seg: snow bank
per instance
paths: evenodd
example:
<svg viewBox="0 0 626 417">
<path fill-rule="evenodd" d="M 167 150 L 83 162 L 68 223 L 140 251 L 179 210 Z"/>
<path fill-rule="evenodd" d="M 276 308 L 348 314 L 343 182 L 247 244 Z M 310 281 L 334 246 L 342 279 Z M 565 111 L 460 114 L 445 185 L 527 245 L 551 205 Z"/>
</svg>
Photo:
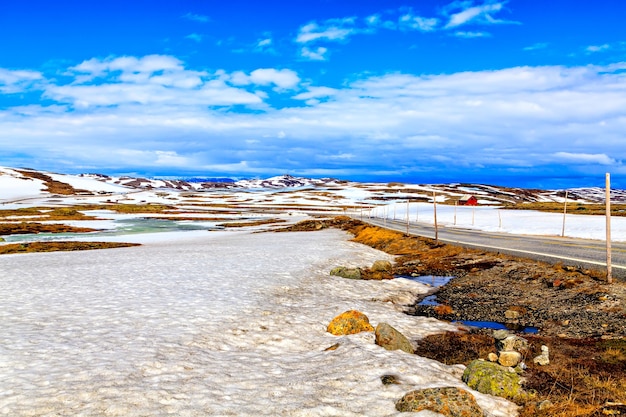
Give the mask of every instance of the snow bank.
<svg viewBox="0 0 626 417">
<path fill-rule="evenodd" d="M 528 210 L 508 210 L 495 207 L 475 207 L 461 206 L 437 205 L 437 214 L 438 224 L 444 226 L 516 234 L 555 236 L 561 236 L 563 228 L 563 213 L 551 213 Z M 606 221 L 604 216 L 592 215 L 567 214 L 565 220 L 565 236 L 579 238 L 604 240 L 606 235 Z M 418 222 L 430 224 L 434 223 L 433 205 L 426 203 L 409 203 L 409 221 L 413 223 Z M 371 213 L 373 217 L 406 220 L 407 203 L 398 203 L 374 209 Z M 611 236 L 613 241 L 626 241 L 626 217 L 612 216 L 611 221 Z"/>
<path fill-rule="evenodd" d="M 345 233 L 334 229 L 311 233 L 248 234 L 223 232 L 169 242 L 161 241 L 139 247 L 81 252 L 3 255 L 3 272 L 0 276 L 0 291 L 11 296 L 0 298 L 3 342 L 0 346 L 0 415 L 158 416 L 163 415 L 192 416 L 396 416 L 395 401 L 412 389 L 441 386 L 464 386 L 459 377 L 460 368 L 397 351 L 389 352 L 375 345 L 371 334 L 336 337 L 324 331 L 331 318 L 350 308 L 366 312 L 374 326 L 384 320 L 414 338 L 452 327 L 433 319 L 403 315 L 395 306 L 427 288 L 408 280 L 380 282 L 352 281 L 329 276 L 328 270 L 337 265 L 367 265 L 388 255 L 348 241 Z M 474 393 L 480 405 L 494 416 L 515 416 L 515 406 L 505 400 Z M 402 384 L 384 386 L 379 379 L 384 374 L 395 374 Z M 324 350 L 337 342 L 341 344 L 334 352 Z"/>
</svg>

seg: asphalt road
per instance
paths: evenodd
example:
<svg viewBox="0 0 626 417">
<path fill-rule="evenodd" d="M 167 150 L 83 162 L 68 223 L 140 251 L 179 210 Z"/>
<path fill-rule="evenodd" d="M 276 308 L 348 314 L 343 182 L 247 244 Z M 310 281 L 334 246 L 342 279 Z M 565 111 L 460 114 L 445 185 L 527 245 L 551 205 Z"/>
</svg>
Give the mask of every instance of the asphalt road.
<svg viewBox="0 0 626 417">
<path fill-rule="evenodd" d="M 606 245 L 604 241 L 556 237 L 517 235 L 479 231 L 459 228 L 439 227 L 438 236 L 440 241 L 471 248 L 478 248 L 551 263 L 559 263 L 591 269 L 606 270 Z M 612 242 L 612 274 L 617 279 L 626 280 L 626 244 L 622 243 Z M 407 225 L 405 221 L 397 221 L 372 218 L 364 218 L 363 221 L 378 226 L 407 233 Z M 409 234 L 431 238 L 435 239 L 435 231 L 432 225 L 411 223 L 409 227 Z"/>
</svg>

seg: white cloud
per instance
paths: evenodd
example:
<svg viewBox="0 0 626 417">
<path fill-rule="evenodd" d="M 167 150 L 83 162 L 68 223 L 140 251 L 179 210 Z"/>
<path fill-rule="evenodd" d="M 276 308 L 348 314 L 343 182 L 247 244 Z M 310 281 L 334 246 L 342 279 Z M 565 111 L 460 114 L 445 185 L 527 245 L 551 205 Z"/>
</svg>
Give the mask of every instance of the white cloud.
<svg viewBox="0 0 626 417">
<path fill-rule="evenodd" d="M 265 86 L 268 85 L 274 85 L 280 89 L 295 89 L 301 81 L 296 72 L 286 69 L 279 70 L 271 68 L 261 68 L 253 71 L 248 75 L 240 71 L 231 74 L 230 81 L 235 85 L 246 85 L 253 84 Z"/>
<path fill-rule="evenodd" d="M 601 52 L 608 50 L 611 48 L 609 44 L 605 44 L 601 45 L 595 45 L 587 46 L 585 49 L 585 51 L 590 53 Z"/>
<path fill-rule="evenodd" d="M 166 167 L 242 167 L 267 173 L 314 164 L 318 170 L 368 175 L 372 172 L 424 170 L 432 166 L 432 157 L 439 158 L 438 166 L 448 171 L 461 167 L 514 167 L 521 169 L 559 166 L 561 170 L 603 171 L 619 164 L 626 150 L 623 134 L 626 129 L 626 63 L 598 66 L 568 67 L 559 66 L 529 67 L 435 75 L 389 74 L 381 76 L 361 75 L 359 79 L 335 88 L 305 83 L 305 90 L 294 93 L 304 83 L 293 70 L 264 68 L 249 72 L 202 72 L 189 69 L 180 60 L 162 59 L 89 60 L 76 75 L 100 73 L 96 84 L 39 80 L 46 88 L 46 98 L 56 103 L 55 109 L 39 106 L 10 108 L 0 111 L 0 146 L 6 154 L 19 153 L 40 161 L 73 160 L 76 165 L 132 167 L 133 155 L 143 166 Z M 220 107 L 240 104 L 256 110 L 240 112 Z M 127 150 L 126 156 L 115 154 L 119 148 Z M 264 94 L 268 89 L 276 89 L 273 95 Z M 104 161 L 100 155 L 113 155 Z M 270 101 L 279 94 L 281 101 Z"/>
<path fill-rule="evenodd" d="M 449 16 L 449 20 L 444 28 L 453 28 L 468 24 L 481 24 L 485 25 L 496 24 L 517 24 L 518 22 L 509 21 L 495 18 L 494 15 L 503 10 L 503 7 L 506 1 L 497 2 L 495 1 L 486 1 L 481 4 L 475 5 L 473 0 L 464 0 L 460 1 L 455 1 L 444 8 L 444 13 Z M 450 13 L 455 10 L 461 10 L 454 13 Z"/>
<path fill-rule="evenodd" d="M 523 48 L 524 51 L 532 51 L 536 50 L 545 49 L 550 45 L 547 43 L 541 42 L 543 43 L 536 43 L 534 44 Z"/>
<path fill-rule="evenodd" d="M 313 49 L 306 47 L 302 47 L 300 51 L 300 55 L 304 58 L 314 61 L 322 61 L 327 60 L 328 49 L 322 46 Z"/>
<path fill-rule="evenodd" d="M 280 88 L 287 89 L 291 89 L 296 87 L 300 81 L 300 79 L 295 71 L 286 69 L 278 70 L 271 68 L 256 69 L 250 73 L 250 79 L 253 84 L 266 85 L 273 84 Z"/>
<path fill-rule="evenodd" d="M 426 32 L 432 31 L 436 29 L 440 19 L 434 18 L 427 18 L 419 16 L 416 16 L 410 13 L 402 15 L 399 19 L 398 27 L 402 30 L 414 30 Z"/>
<path fill-rule="evenodd" d="M 0 68 L 0 92 L 5 94 L 21 92 L 30 87 L 36 82 L 43 80 L 43 76 L 40 72 L 27 70 L 11 70 Z"/>
<path fill-rule="evenodd" d="M 492 35 L 486 32 L 466 31 L 455 31 L 454 36 L 462 38 L 472 39 L 473 38 L 480 38 L 489 37 Z"/>
<path fill-rule="evenodd" d="M 359 30 L 354 27 L 355 22 L 355 18 L 345 18 L 341 19 L 329 19 L 320 25 L 315 22 L 308 23 L 300 28 L 296 40 L 297 43 L 307 43 L 320 40 L 333 41 L 341 41 L 355 34 L 359 33 Z"/>
<path fill-rule="evenodd" d="M 203 36 L 199 34 L 195 33 L 193 33 L 186 36 L 184 38 L 192 40 L 198 43 L 202 42 Z"/>
<path fill-rule="evenodd" d="M 182 18 L 193 21 L 201 23 L 206 23 L 210 21 L 209 17 L 205 15 L 195 14 L 190 12 L 182 16 Z"/>
<path fill-rule="evenodd" d="M 605 154 L 574 153 L 566 152 L 557 152 L 553 155 L 556 159 L 571 163 L 595 164 L 604 165 L 613 165 L 617 163 L 616 159 L 611 158 Z"/>
</svg>

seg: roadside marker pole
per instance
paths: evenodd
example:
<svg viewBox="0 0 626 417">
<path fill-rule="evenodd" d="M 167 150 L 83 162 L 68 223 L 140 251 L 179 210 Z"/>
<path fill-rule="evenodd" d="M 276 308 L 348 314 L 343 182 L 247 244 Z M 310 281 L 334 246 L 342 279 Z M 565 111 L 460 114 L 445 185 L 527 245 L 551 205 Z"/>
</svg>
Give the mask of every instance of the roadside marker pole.
<svg viewBox="0 0 626 417">
<path fill-rule="evenodd" d="M 606 203 L 606 255 L 607 277 L 607 283 L 612 283 L 611 245 L 611 218 L 610 187 L 610 173 L 606 173 L 606 199 L 605 197 Z"/>
<path fill-rule="evenodd" d="M 435 191 L 433 191 L 433 205 L 434 217 L 435 237 L 435 244 L 438 245 L 438 231 L 437 214 L 436 195 Z"/>
<path fill-rule="evenodd" d="M 407 199 L 406 216 L 406 227 L 407 227 L 406 231 L 407 237 L 409 234 L 409 225 L 410 227 L 409 212 L 410 207 L 409 204 L 410 200 Z"/>
<path fill-rule="evenodd" d="M 567 210 L 567 206 L 568 190 L 566 190 L 565 193 L 564 210 L 563 214 L 562 231 L 562 237 L 566 236 L 565 235 L 565 226 Z"/>
<path fill-rule="evenodd" d="M 454 219 L 453 223 L 456 227 L 457 217 L 457 209 L 458 201 L 455 201 L 454 212 Z"/>
</svg>

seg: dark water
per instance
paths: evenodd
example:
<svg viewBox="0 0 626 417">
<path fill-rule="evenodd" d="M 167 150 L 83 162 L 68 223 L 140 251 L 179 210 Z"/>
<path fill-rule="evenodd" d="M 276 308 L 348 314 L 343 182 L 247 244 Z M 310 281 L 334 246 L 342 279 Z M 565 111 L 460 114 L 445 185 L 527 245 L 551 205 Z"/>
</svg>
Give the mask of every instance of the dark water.
<svg viewBox="0 0 626 417">
<path fill-rule="evenodd" d="M 498 330 L 508 330 L 531 334 L 535 334 L 539 332 L 539 328 L 528 326 L 517 326 L 517 325 L 491 321 L 481 321 L 457 320 L 452 323 L 460 323 L 469 326 L 478 328 Z M 417 277 L 407 276 L 399 276 L 401 277 L 422 283 L 437 288 L 445 285 L 455 277 L 449 276 L 421 276 Z M 439 305 L 436 294 L 433 294 L 426 297 L 419 302 L 418 305 L 423 306 L 435 306 Z"/>
<path fill-rule="evenodd" d="M 453 321 L 453 323 L 460 323 L 468 326 L 487 329 L 500 330 L 510 330 L 525 333 L 532 334 L 536 334 L 540 331 L 538 328 L 530 326 L 518 326 L 513 324 L 509 324 L 491 321 L 468 321 L 460 320 L 458 321 Z"/>
<path fill-rule="evenodd" d="M 414 281 L 427 285 L 434 287 L 440 287 L 447 284 L 450 280 L 454 278 L 453 276 L 433 276 L 431 275 L 414 277 L 402 275 L 397 277 L 408 279 Z"/>
</svg>

